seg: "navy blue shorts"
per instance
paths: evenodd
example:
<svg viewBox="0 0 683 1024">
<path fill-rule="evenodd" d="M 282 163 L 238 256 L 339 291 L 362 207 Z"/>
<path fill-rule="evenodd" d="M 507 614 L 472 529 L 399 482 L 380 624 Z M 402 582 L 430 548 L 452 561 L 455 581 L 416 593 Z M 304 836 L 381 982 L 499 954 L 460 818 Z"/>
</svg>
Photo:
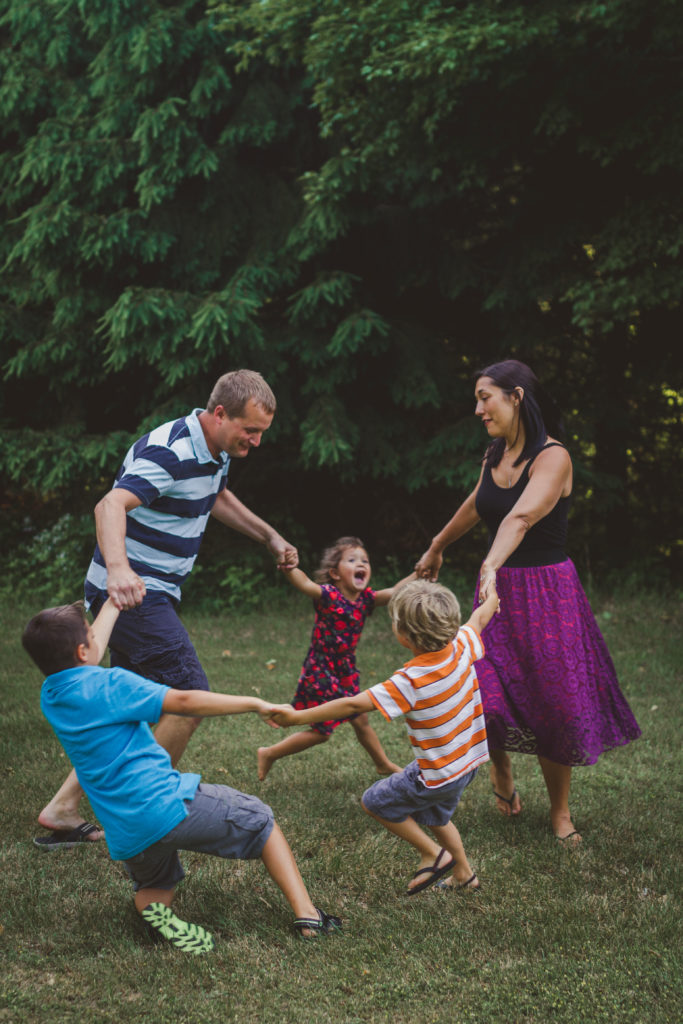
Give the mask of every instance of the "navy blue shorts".
<svg viewBox="0 0 683 1024">
<path fill-rule="evenodd" d="M 403 822 L 410 816 L 418 823 L 427 827 L 447 825 L 451 818 L 465 789 L 477 774 L 477 768 L 440 787 L 432 788 L 425 786 L 419 776 L 419 769 L 416 759 L 399 773 L 394 773 L 376 782 L 363 794 L 362 803 L 366 809 L 381 818 L 394 822 Z"/>
<path fill-rule="evenodd" d="M 274 818 L 271 808 L 257 798 L 224 785 L 200 783 L 193 799 L 184 801 L 189 814 L 164 837 L 124 863 L 136 891 L 141 888 L 171 889 L 186 876 L 177 853 L 178 850 L 189 850 L 228 859 L 259 859 L 273 828 Z"/>
<path fill-rule="evenodd" d="M 109 643 L 112 666 L 124 668 L 157 682 L 179 690 L 210 690 L 209 683 L 190 638 L 176 612 L 174 600 L 164 592 L 147 592 L 140 605 L 120 613 L 111 635 Z M 98 600 L 92 603 L 93 614 L 97 614 L 102 603 Z"/>
</svg>

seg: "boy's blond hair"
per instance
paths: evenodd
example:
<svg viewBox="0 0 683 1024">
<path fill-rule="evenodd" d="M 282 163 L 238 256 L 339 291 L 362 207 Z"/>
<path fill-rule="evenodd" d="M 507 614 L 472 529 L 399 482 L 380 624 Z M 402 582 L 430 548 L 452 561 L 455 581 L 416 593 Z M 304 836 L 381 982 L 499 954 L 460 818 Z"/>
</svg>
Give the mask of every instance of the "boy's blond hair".
<svg viewBox="0 0 683 1024">
<path fill-rule="evenodd" d="M 403 636 L 416 651 L 425 652 L 438 651 L 447 645 L 457 633 L 461 620 L 461 616 L 459 604 L 454 594 L 444 586 L 423 580 L 415 580 L 398 589 L 391 598 L 389 610 L 395 631 Z"/>
</svg>

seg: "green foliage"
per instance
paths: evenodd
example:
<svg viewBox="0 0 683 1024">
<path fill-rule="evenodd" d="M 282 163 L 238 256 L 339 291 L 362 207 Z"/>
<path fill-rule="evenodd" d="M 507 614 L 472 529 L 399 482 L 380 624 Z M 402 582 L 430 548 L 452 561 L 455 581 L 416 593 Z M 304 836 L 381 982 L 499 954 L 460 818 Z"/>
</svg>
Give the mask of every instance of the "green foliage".
<svg viewBox="0 0 683 1024">
<path fill-rule="evenodd" d="M 131 436 L 204 402 L 217 375 L 241 364 L 263 371 L 278 395 L 279 411 L 255 471 L 235 472 L 241 496 L 271 522 L 301 523 L 313 547 L 351 529 L 412 559 L 473 484 L 485 439 L 472 423 L 471 373 L 504 354 L 528 360 L 565 410 L 580 490 L 575 507 L 572 539 L 584 565 L 679 558 L 677 510 L 667 482 L 679 473 L 680 427 L 668 403 L 681 390 L 675 355 L 681 337 L 683 100 L 680 71 L 681 21 L 673 0 L 594 2 L 347 0 L 217 2 L 144 0 L 0 0 L 0 217 L 0 408 L 1 527 L 7 534 L 18 494 L 36 529 L 68 512 L 79 516 L 109 484 Z M 651 531 L 652 494 L 657 494 L 657 531 Z"/>
<path fill-rule="evenodd" d="M 67 513 L 50 526 L 10 551 L 6 556 L 3 573 L 0 579 L 0 596 L 5 600 L 17 600 L 31 603 L 31 607 L 59 605 L 79 600 L 83 597 L 83 581 L 92 553 L 94 542 L 94 528 L 91 516 L 74 516 Z"/>
</svg>

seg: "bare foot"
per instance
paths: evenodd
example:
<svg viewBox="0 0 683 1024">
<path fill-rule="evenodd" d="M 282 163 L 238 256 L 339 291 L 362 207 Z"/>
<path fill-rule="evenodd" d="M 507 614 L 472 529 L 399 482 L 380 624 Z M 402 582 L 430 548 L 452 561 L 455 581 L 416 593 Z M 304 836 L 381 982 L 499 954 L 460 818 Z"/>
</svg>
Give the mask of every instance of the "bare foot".
<svg viewBox="0 0 683 1024">
<path fill-rule="evenodd" d="M 258 777 L 259 781 L 264 781 L 267 776 L 275 760 L 268 753 L 270 748 L 264 747 L 257 748 L 257 759 Z"/>
<path fill-rule="evenodd" d="M 39 824 L 44 828 L 51 831 L 71 831 L 86 823 L 85 820 L 77 814 L 69 815 L 47 815 L 47 808 L 42 811 L 38 817 Z M 103 830 L 98 830 L 89 834 L 85 839 L 90 842 L 95 842 L 103 839 L 105 834 Z"/>
<path fill-rule="evenodd" d="M 381 776 L 388 776 L 388 775 L 401 772 L 403 769 L 393 762 L 387 761 L 386 764 L 380 765 L 376 765 L 377 774 Z"/>
</svg>

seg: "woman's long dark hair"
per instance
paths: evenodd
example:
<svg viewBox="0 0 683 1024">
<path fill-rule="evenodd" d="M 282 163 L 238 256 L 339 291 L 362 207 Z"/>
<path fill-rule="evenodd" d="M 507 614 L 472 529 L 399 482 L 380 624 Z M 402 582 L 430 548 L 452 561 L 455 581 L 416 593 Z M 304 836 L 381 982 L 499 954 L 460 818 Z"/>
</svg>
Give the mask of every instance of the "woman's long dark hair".
<svg viewBox="0 0 683 1024">
<path fill-rule="evenodd" d="M 542 449 L 548 435 L 561 439 L 565 436 L 561 417 L 553 401 L 540 384 L 532 370 L 525 364 L 515 359 L 509 359 L 491 365 L 476 372 L 474 378 L 488 377 L 509 396 L 515 393 L 517 387 L 523 388 L 524 395 L 519 407 L 521 420 L 525 433 L 525 442 L 523 450 L 515 461 L 515 466 L 533 457 Z M 505 446 L 505 438 L 496 438 L 488 447 L 485 457 L 487 464 L 492 468 L 498 465 L 502 457 Z"/>
</svg>

